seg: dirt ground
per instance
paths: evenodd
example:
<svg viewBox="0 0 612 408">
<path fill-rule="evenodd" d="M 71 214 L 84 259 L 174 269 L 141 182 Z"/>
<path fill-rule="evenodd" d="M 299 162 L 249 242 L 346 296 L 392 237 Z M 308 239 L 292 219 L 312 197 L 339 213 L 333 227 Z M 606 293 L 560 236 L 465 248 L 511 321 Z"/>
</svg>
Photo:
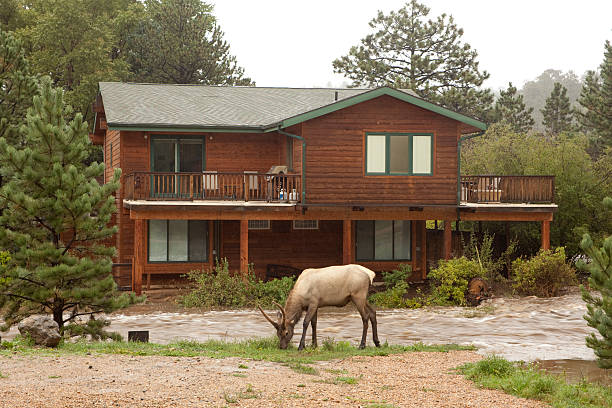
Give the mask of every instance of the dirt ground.
<svg viewBox="0 0 612 408">
<path fill-rule="evenodd" d="M 60 357 L 24 356 L 0 357 L 0 407 L 15 408 L 62 407 L 317 407 L 542 407 L 546 404 L 518 398 L 496 391 L 476 388 L 472 383 L 451 370 L 465 362 L 477 361 L 482 357 L 470 350 L 445 353 L 410 353 L 380 357 L 358 357 L 314 364 L 318 374 L 305 374 L 276 363 L 231 358 L 223 359 L 176 357 L 109 355 L 64 356 Z"/>
</svg>

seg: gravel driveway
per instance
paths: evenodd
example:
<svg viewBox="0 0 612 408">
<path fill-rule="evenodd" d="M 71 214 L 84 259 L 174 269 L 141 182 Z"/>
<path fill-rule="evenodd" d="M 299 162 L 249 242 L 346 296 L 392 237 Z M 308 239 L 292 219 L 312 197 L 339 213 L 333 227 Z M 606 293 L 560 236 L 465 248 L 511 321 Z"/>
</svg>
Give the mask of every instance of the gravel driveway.
<svg viewBox="0 0 612 408">
<path fill-rule="evenodd" d="M 422 352 L 376 357 L 357 357 L 314 364 L 318 375 L 299 373 L 287 367 L 276 363 L 246 360 L 236 358 L 214 359 L 203 357 L 177 357 L 106 355 L 48 357 L 38 356 L 24 356 L 0 357 L 0 371 L 4 376 L 0 381 L 0 407 L 178 407 L 426 407 L 542 407 L 546 404 L 507 395 L 499 391 L 480 389 L 451 370 L 463 363 L 479 360 L 483 357 L 469 350 L 445 353 Z"/>
</svg>

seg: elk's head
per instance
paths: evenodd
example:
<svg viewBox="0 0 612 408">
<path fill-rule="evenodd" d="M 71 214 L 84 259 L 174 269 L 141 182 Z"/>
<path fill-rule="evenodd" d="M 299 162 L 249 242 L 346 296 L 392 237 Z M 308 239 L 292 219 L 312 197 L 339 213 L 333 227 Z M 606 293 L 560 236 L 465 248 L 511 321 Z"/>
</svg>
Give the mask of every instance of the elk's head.
<svg viewBox="0 0 612 408">
<path fill-rule="evenodd" d="M 273 325 L 277 332 L 277 335 L 279 339 L 281 349 L 286 349 L 293 336 L 294 328 L 295 323 L 292 324 L 289 320 L 287 320 L 284 308 L 278 303 L 274 302 L 275 305 L 279 308 L 280 312 L 278 318 L 278 322 L 273 321 L 263 310 L 258 304 L 259 309 L 265 318 Z"/>
</svg>

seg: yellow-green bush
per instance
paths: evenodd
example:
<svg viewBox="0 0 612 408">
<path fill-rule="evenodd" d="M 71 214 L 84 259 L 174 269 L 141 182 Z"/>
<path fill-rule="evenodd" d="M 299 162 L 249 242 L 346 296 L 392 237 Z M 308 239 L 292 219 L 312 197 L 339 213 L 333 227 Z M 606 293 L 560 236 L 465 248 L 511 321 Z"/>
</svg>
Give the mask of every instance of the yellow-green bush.
<svg viewBox="0 0 612 408">
<path fill-rule="evenodd" d="M 553 250 L 540 250 L 538 254 L 527 260 L 519 258 L 512 263 L 512 274 L 513 288 L 518 294 L 525 295 L 534 295 L 540 297 L 547 297 L 558 296 L 560 292 L 563 288 L 577 284 L 576 274 L 574 269 L 566 260 L 565 251 L 563 247 L 559 247 Z"/>
<path fill-rule="evenodd" d="M 434 304 L 443 305 L 466 305 L 465 293 L 470 279 L 480 275 L 481 271 L 480 265 L 476 261 L 461 257 L 461 258 L 446 260 L 441 260 L 437 268 L 429 272 L 428 277 L 432 282 L 432 291 L 430 297 L 430 302 Z"/>
</svg>

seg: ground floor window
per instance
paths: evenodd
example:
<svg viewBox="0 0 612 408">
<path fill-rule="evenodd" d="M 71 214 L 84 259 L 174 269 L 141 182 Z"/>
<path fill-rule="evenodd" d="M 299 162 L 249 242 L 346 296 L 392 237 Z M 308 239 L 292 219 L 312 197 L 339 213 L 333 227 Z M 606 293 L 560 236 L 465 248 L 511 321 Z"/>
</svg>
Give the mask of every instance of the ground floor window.
<svg viewBox="0 0 612 408">
<path fill-rule="evenodd" d="M 365 221 L 356 221 L 356 258 L 358 261 L 411 260 L 411 222 L 403 220 L 367 220 Z"/>
<path fill-rule="evenodd" d="M 208 262 L 208 221 L 202 220 L 149 220 L 148 227 L 149 236 L 148 243 L 148 260 L 151 262 Z"/>
</svg>

